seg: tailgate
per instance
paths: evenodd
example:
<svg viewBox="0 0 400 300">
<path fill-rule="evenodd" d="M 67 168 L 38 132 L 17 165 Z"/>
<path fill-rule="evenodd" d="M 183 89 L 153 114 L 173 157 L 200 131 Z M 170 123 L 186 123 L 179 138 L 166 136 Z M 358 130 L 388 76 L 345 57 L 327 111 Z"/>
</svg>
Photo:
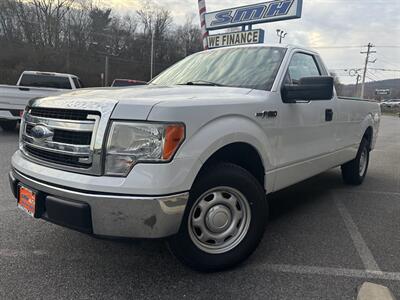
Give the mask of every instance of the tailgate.
<svg viewBox="0 0 400 300">
<path fill-rule="evenodd" d="M 30 87 L 22 87 L 14 86 L 0 85 L 0 109 L 24 109 L 27 104 L 28 104 L 29 100 L 35 98 L 40 97 L 44 97 L 56 94 L 62 92 L 61 90 L 55 89 L 38 88 Z"/>
</svg>

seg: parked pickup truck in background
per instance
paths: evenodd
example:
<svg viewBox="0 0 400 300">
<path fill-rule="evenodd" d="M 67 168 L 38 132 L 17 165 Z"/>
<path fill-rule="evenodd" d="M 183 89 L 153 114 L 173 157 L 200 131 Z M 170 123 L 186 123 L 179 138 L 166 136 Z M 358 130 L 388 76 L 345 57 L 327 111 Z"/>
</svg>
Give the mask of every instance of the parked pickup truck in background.
<svg viewBox="0 0 400 300">
<path fill-rule="evenodd" d="M 20 149 L 13 155 L 10 182 L 19 207 L 32 216 L 87 233 L 105 237 L 144 238 L 167 238 L 171 251 L 184 263 L 197 270 L 214 271 L 232 267 L 245 259 L 254 251 L 261 240 L 268 217 L 268 195 L 332 168 L 341 166 L 344 183 L 361 185 L 367 173 L 370 154 L 376 141 L 381 115 L 379 104 L 359 99 L 339 98 L 334 90 L 333 79 L 317 53 L 303 47 L 262 45 L 234 47 L 201 52 L 184 59 L 161 74 L 148 85 L 131 89 L 124 88 L 83 90 L 36 100 L 29 103 L 22 119 Z"/>
<path fill-rule="evenodd" d="M 147 83 L 148 82 L 143 81 L 128 79 L 115 79 L 112 84 L 111 87 L 118 87 L 135 86 L 146 85 Z"/>
<path fill-rule="evenodd" d="M 16 86 L 4 85 L 0 85 L 0 126 L 5 130 L 15 130 L 16 126 L 20 119 L 20 116 L 30 99 L 49 96 L 67 90 L 82 88 L 83 86 L 79 78 L 75 75 L 54 73 L 30 71 L 23 72 L 18 81 Z"/>
</svg>

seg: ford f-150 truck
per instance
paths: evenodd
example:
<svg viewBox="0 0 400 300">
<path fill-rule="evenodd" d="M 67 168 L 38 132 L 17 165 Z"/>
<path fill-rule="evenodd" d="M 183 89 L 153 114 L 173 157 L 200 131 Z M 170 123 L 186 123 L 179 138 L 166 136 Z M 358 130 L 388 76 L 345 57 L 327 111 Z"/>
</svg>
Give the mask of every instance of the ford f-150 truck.
<svg viewBox="0 0 400 300">
<path fill-rule="evenodd" d="M 67 90 L 75 89 L 83 87 L 79 78 L 75 75 L 33 71 L 26 71 L 21 74 L 16 86 L 6 85 L 0 85 L 0 126 L 5 130 L 15 130 L 16 126 L 20 119 L 20 116 L 30 99 L 49 96 Z"/>
<path fill-rule="evenodd" d="M 24 113 L 20 135 L 20 148 L 12 158 L 11 186 L 19 207 L 32 216 L 83 232 L 102 237 L 147 238 L 166 238 L 173 254 L 190 267 L 204 271 L 215 271 L 235 266 L 249 256 L 260 242 L 268 217 L 268 195 L 332 168 L 341 167 L 344 183 L 360 185 L 367 174 L 370 152 L 374 147 L 380 122 L 380 106 L 374 102 L 337 97 L 331 77 L 318 54 L 310 49 L 293 46 L 268 46 L 262 45 L 225 48 L 201 52 L 186 58 L 162 73 L 147 86 L 134 88 L 82 90 L 30 102 Z"/>
</svg>

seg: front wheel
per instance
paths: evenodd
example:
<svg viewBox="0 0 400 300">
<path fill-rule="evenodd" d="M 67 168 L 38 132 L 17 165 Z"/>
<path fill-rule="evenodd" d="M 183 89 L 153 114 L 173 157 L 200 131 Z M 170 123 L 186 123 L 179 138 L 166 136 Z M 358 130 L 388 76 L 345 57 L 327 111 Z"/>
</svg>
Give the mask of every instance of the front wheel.
<svg viewBox="0 0 400 300">
<path fill-rule="evenodd" d="M 183 263 L 196 270 L 207 272 L 217 271 L 233 267 L 247 258 L 257 247 L 263 235 L 268 215 L 268 209 L 264 190 L 258 181 L 247 171 L 239 166 L 228 163 L 222 163 L 204 172 L 195 183 L 190 193 L 190 199 L 184 215 L 179 233 L 168 241 L 169 247 L 173 254 Z"/>
<path fill-rule="evenodd" d="M 370 151 L 369 147 L 369 143 L 367 139 L 363 138 L 358 151 L 357 155 L 355 159 L 341 166 L 342 171 L 342 175 L 343 179 L 346 184 L 355 185 L 361 185 L 363 182 L 366 176 L 369 164 Z"/>
</svg>

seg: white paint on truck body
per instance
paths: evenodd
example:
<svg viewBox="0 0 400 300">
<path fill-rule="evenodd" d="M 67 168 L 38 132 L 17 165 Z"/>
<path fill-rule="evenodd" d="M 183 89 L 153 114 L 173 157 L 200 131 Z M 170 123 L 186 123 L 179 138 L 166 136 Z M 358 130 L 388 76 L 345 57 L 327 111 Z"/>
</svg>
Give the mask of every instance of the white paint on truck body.
<svg viewBox="0 0 400 300">
<path fill-rule="evenodd" d="M 187 136 L 170 163 L 137 163 L 127 177 L 94 176 L 75 173 L 34 162 L 28 159 L 19 151 L 13 156 L 12 163 L 14 169 L 32 178 L 38 178 L 49 185 L 61 186 L 67 189 L 90 193 L 95 192 L 116 195 L 139 195 L 143 196 L 170 195 L 190 191 L 201 168 L 214 153 L 223 147 L 233 143 L 245 143 L 252 146 L 259 154 L 266 174 L 264 187 L 267 193 L 274 192 L 354 159 L 363 136 L 370 126 L 373 130 L 373 140 L 371 145 L 373 149 L 379 127 L 380 109 L 378 103 L 334 96 L 331 100 L 290 103 L 282 103 L 281 90 L 289 63 L 295 53 L 306 53 L 313 56 L 318 62 L 322 75 L 328 75 L 327 70 L 316 52 L 304 48 L 292 46 L 275 46 L 287 48 L 286 53 L 270 91 L 245 88 L 188 85 L 158 86 L 153 85 L 133 88 L 99 89 L 88 89 L 42 99 L 40 105 L 47 107 L 54 107 L 72 109 L 75 103 L 88 103 L 101 105 L 107 99 L 116 102 L 109 120 L 164 122 L 174 122 L 185 123 Z M 104 234 L 101 216 L 93 221 L 94 234 Z M 255 114 L 262 111 L 274 111 L 278 114 L 272 118 L 258 118 Z M 334 111 L 332 122 L 327 122 L 325 112 L 328 108 Z M 118 228 L 106 230 L 108 235 L 117 235 Z M 265 47 L 265 45 L 239 47 Z M 112 207 L 112 202 L 106 205 Z"/>
</svg>

